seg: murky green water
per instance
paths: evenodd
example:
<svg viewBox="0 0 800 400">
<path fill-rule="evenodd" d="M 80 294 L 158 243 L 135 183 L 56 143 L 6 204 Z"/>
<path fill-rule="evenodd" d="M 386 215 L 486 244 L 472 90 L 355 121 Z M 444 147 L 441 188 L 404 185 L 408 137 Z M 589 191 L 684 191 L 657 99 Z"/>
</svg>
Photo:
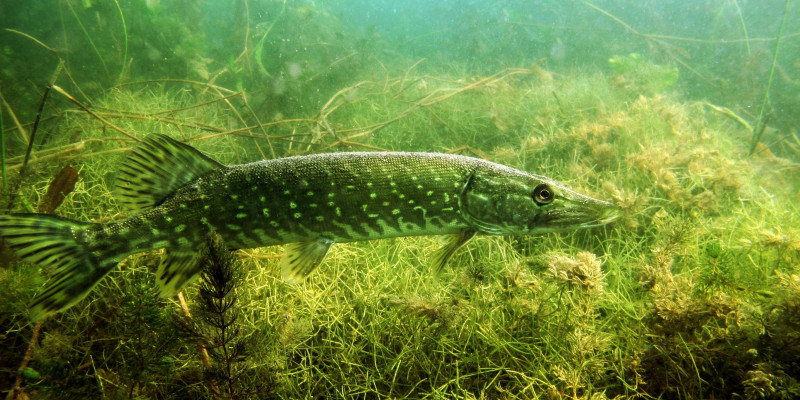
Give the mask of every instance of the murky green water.
<svg viewBox="0 0 800 400">
<path fill-rule="evenodd" d="M 439 276 L 430 271 L 430 259 L 447 239 L 430 236 L 336 244 L 310 278 L 297 286 L 280 279 L 281 246 L 234 251 L 215 245 L 203 252 L 207 267 L 199 283 L 189 285 L 180 298 L 159 298 L 155 275 L 162 254 L 156 250 L 127 257 L 79 303 L 37 324 L 31 321 L 29 303 L 58 270 L 20 261 L 6 244 L 0 249 L 0 389 L 11 398 L 473 398 L 477 399 L 730 398 L 794 398 L 800 395 L 800 305 L 800 226 L 798 218 L 800 164 L 800 17 L 792 1 L 611 2 L 265 1 L 202 2 L 54 0 L 0 4 L 0 89 L 2 96 L 2 213 L 52 213 L 71 220 L 111 223 L 131 216 L 115 192 L 120 165 L 136 143 L 154 131 L 185 142 L 223 163 L 238 164 L 287 156 L 344 151 L 419 151 L 464 154 L 550 177 L 586 195 L 616 203 L 622 217 L 607 226 L 532 236 L 478 236 L 458 251 Z"/>
</svg>

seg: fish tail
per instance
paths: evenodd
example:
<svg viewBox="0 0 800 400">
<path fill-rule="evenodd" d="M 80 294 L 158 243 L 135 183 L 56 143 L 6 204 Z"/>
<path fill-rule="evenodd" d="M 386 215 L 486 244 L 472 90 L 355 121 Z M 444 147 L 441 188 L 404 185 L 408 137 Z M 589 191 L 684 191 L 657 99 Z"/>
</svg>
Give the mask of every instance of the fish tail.
<svg viewBox="0 0 800 400">
<path fill-rule="evenodd" d="M 42 267 L 55 269 L 54 274 L 43 289 L 35 296 L 29 308 L 32 320 L 40 320 L 49 315 L 63 310 L 75 304 L 89 293 L 94 286 L 119 262 L 115 259 L 103 258 L 89 240 L 91 232 L 100 228 L 100 224 L 76 221 L 45 214 L 16 214 L 12 215 L 0 215 L 0 237 L 6 241 L 21 260 Z"/>
</svg>

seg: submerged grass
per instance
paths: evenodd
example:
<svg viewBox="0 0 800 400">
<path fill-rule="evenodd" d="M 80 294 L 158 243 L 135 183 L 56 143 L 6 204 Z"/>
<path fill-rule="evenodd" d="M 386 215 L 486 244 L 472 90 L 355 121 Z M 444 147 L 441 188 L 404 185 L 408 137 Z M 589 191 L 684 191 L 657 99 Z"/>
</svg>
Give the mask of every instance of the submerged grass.
<svg viewBox="0 0 800 400">
<path fill-rule="evenodd" d="M 6 196 L 7 182 L 7 176 L 5 154 L 5 130 L 3 118 L 2 114 L 2 110 L 0 108 L 0 169 L 2 182 L 2 192 L 4 196 Z"/>
<path fill-rule="evenodd" d="M 764 95 L 756 121 L 753 128 L 753 134 L 749 154 L 751 155 L 754 153 L 767 125 L 768 119 L 767 108 L 769 104 L 770 97 L 770 93 L 777 64 L 779 51 L 784 29 L 789 11 L 791 2 L 790 0 L 786 0 L 783 15 L 777 37 L 768 79 Z"/>
<path fill-rule="evenodd" d="M 535 65 L 531 69 L 503 71 L 490 77 L 464 77 L 410 70 L 397 76 L 381 76 L 341 89 L 319 112 L 287 116 L 257 127 L 234 92 L 205 92 L 195 85 L 160 82 L 126 86 L 107 92 L 92 111 L 140 138 L 153 131 L 184 139 L 223 162 L 244 162 L 262 158 L 255 144 L 283 155 L 339 150 L 457 150 L 555 178 L 588 194 L 617 202 L 625 212 L 619 223 L 594 230 L 533 237 L 478 237 L 460 251 L 436 280 L 427 266 L 428 256 L 440 246 L 438 237 L 407 238 L 337 245 L 316 272 L 302 285 L 289 285 L 279 280 L 278 247 L 240 251 L 241 275 L 236 287 L 238 336 L 244 350 L 237 359 L 211 358 L 215 369 L 226 364 L 269 383 L 271 389 L 248 392 L 242 386 L 214 394 L 208 383 L 234 382 L 232 373 L 209 374 L 193 344 L 172 339 L 189 335 L 171 320 L 180 312 L 175 302 L 159 300 L 151 288 L 157 253 L 132 256 L 81 303 L 45 323 L 23 385 L 25 394 L 42 397 L 171 398 L 233 397 L 292 398 L 494 398 L 517 399 L 688 398 L 789 398 L 800 394 L 797 336 L 800 247 L 797 216 L 797 164 L 772 156 L 748 158 L 749 132 L 695 103 L 682 103 L 674 93 L 642 95 L 614 78 L 586 70 L 563 77 Z M 82 176 L 59 212 L 72 219 L 100 221 L 123 217 L 110 187 L 124 151 L 134 143 L 83 112 L 66 111 L 45 123 L 64 133 L 47 144 L 54 148 L 82 141 L 84 148 L 47 161 L 36 161 L 18 195 L 35 205 L 46 192 L 48 181 L 68 157 Z M 25 304 L 51 272 L 20 264 L 0 270 L 0 301 L 5 335 L 0 340 L 2 371 L 16 371 L 33 328 L 25 316 Z M 201 289 L 193 285 L 185 292 L 190 309 L 203 305 Z M 0 388 L 10 389 L 15 374 L 5 372 L 0 379 Z"/>
</svg>

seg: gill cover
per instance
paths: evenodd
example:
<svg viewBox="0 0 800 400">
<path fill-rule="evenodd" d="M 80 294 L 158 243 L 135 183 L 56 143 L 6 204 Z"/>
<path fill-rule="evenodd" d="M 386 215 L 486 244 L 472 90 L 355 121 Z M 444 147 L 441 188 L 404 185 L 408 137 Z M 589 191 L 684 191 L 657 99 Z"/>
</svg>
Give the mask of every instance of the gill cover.
<svg viewBox="0 0 800 400">
<path fill-rule="evenodd" d="M 558 207 L 559 201 L 556 187 L 546 180 L 539 177 L 506 167 L 496 167 L 478 169 L 469 177 L 462 190 L 460 198 L 460 209 L 465 219 L 482 233 L 498 235 L 509 234 L 528 234 L 537 230 L 537 223 L 544 215 Z"/>
</svg>

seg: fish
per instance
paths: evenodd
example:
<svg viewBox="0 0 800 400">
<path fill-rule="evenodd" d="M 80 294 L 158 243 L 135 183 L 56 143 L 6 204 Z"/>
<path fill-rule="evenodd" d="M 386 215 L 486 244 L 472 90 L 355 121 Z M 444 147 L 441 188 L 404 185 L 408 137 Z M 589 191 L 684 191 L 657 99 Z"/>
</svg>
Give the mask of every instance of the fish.
<svg viewBox="0 0 800 400">
<path fill-rule="evenodd" d="M 407 236 L 448 235 L 445 244 L 431 255 L 431 267 L 438 273 L 458 249 L 477 235 L 529 235 L 599 226 L 617 219 L 620 209 L 611 203 L 585 196 L 549 178 L 477 158 L 451 154 L 414 152 L 339 152 L 287 157 L 236 165 L 224 165 L 187 144 L 155 132 L 138 143 L 119 168 L 115 193 L 130 217 L 105 223 L 78 221 L 47 214 L 0 214 L 0 235 L 22 261 L 54 270 L 53 275 L 30 303 L 30 317 L 36 321 L 73 306 L 128 255 L 165 248 L 155 275 L 161 297 L 172 297 L 197 278 L 201 270 L 201 254 L 209 234 L 216 233 L 230 250 L 285 245 L 280 262 L 281 273 L 287 282 L 302 282 L 322 261 L 333 244 Z"/>
</svg>

